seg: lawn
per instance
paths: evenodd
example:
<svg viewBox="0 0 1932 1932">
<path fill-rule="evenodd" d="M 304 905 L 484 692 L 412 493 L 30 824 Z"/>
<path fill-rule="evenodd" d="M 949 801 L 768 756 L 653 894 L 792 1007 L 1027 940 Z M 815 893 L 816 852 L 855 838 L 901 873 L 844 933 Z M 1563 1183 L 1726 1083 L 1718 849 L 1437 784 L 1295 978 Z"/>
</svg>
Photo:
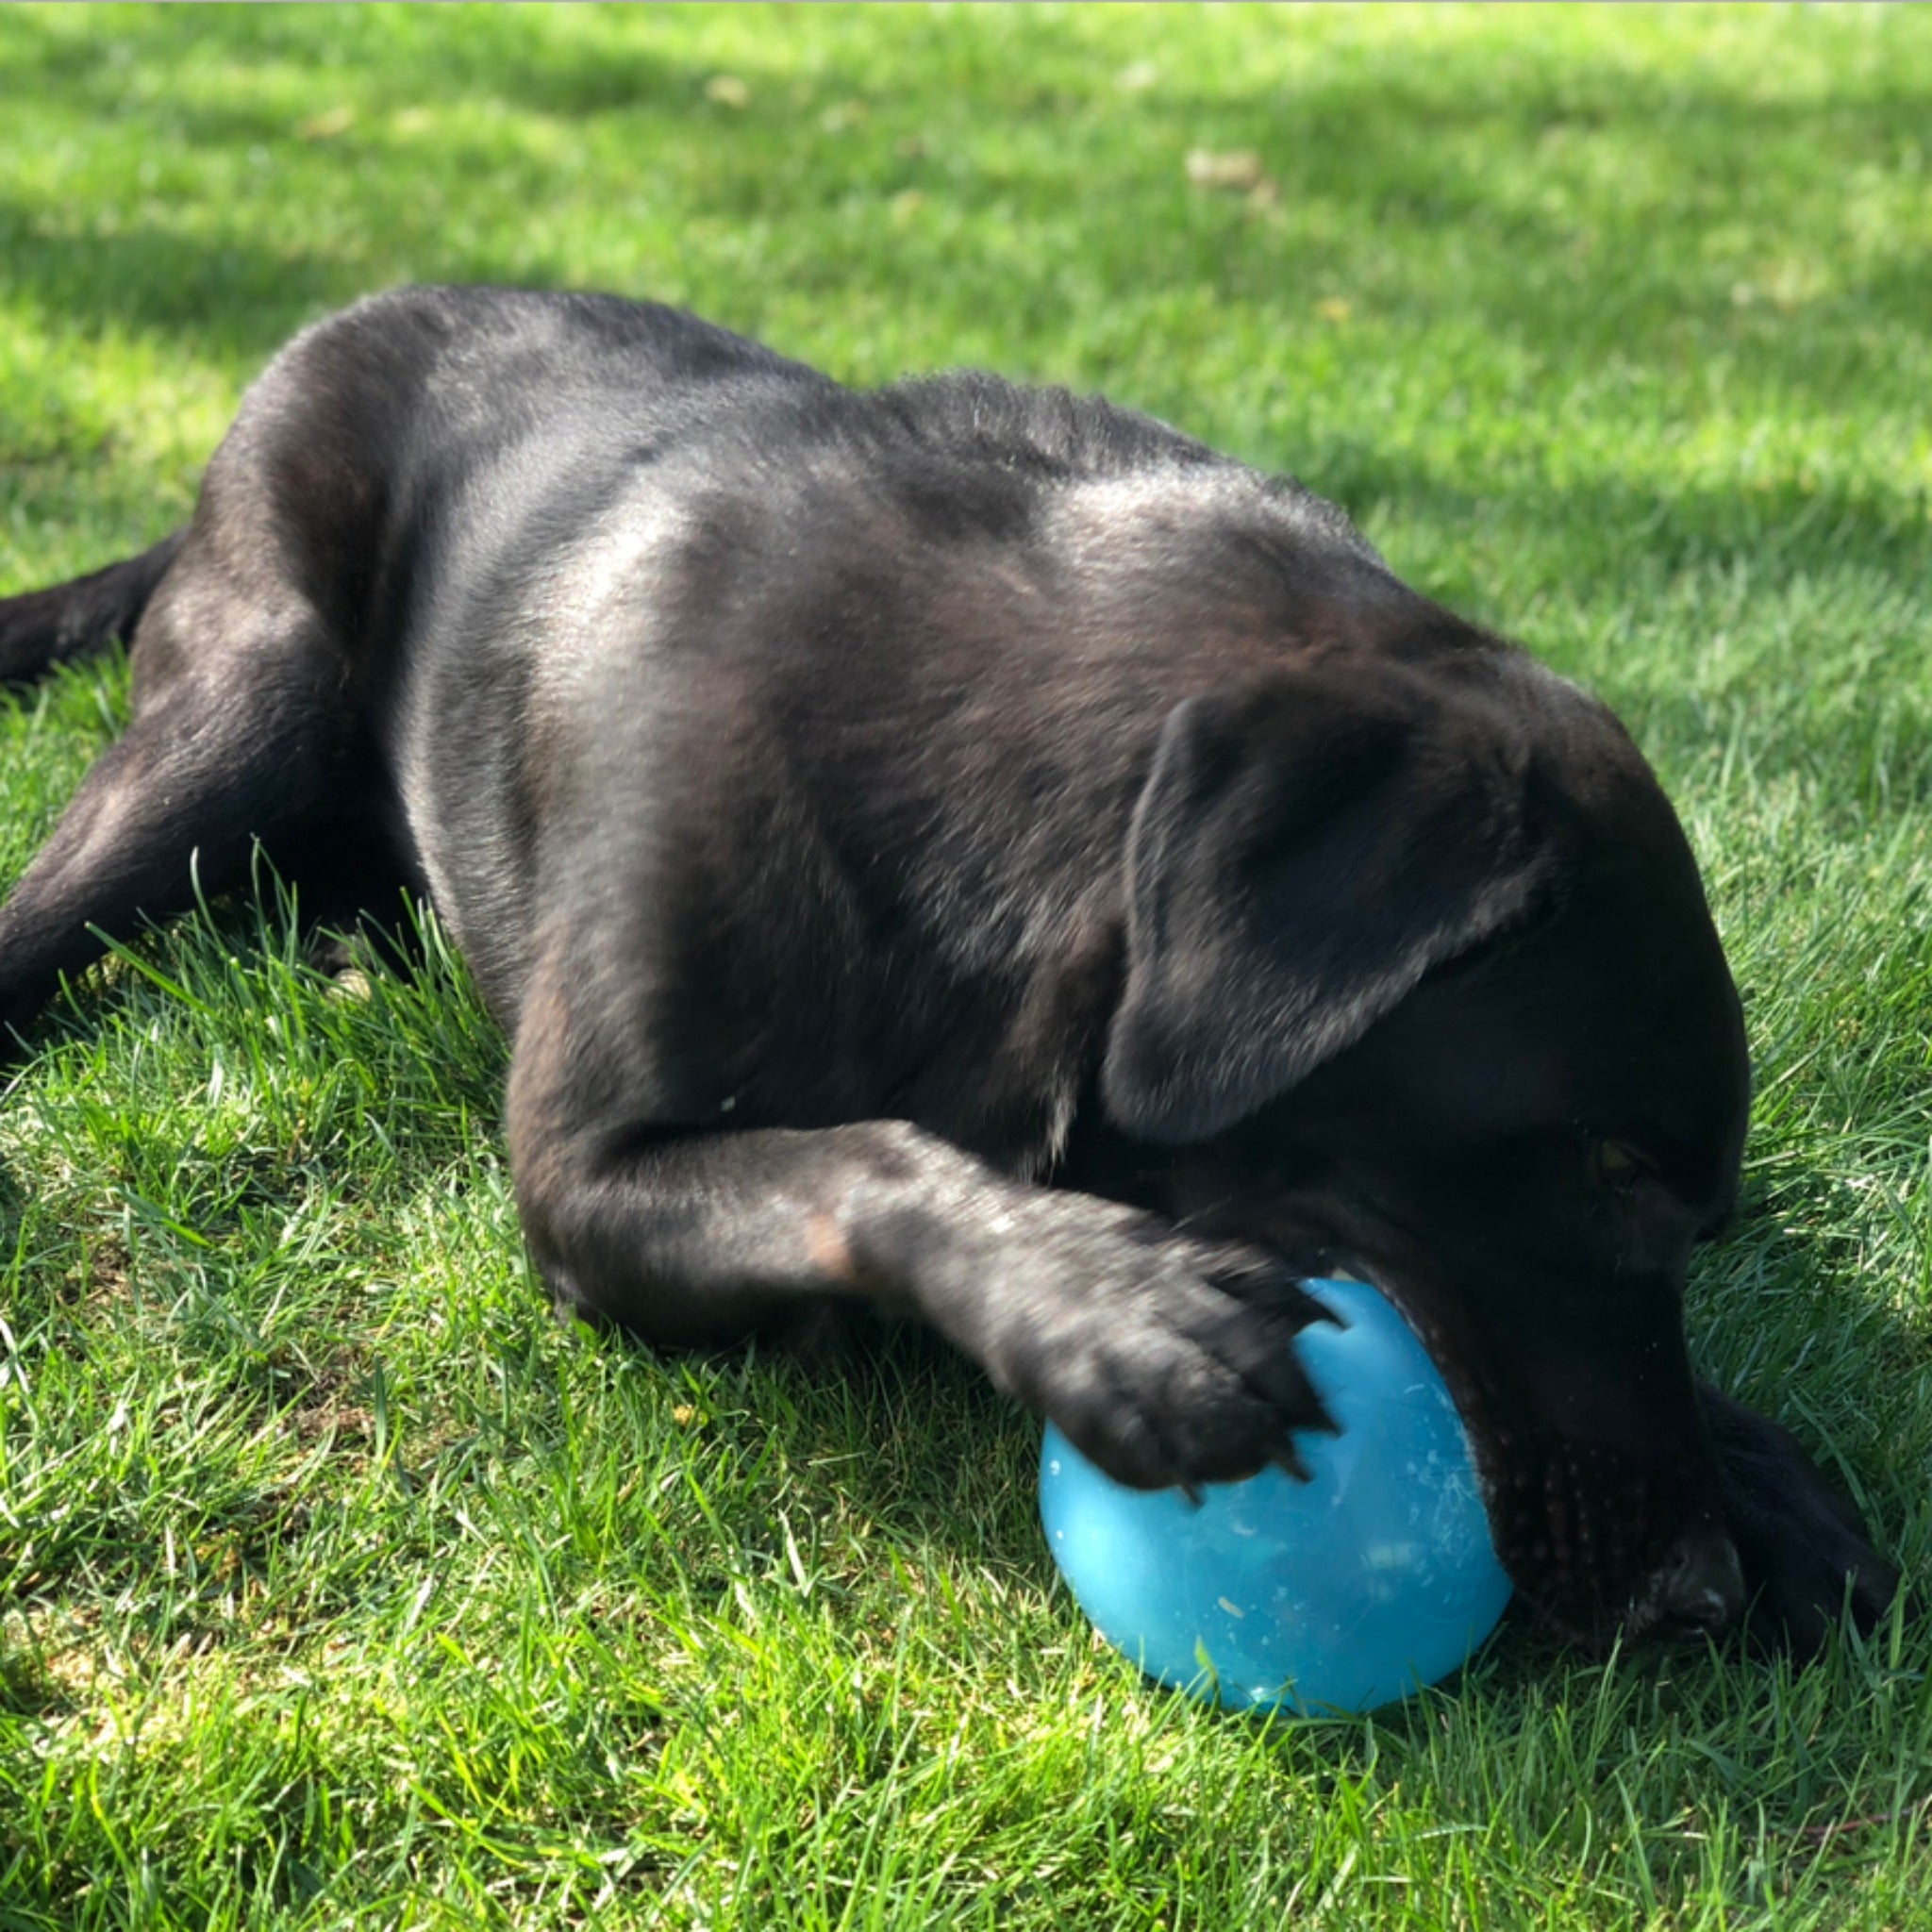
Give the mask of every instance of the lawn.
<svg viewBox="0 0 1932 1932">
<path fill-rule="evenodd" d="M 860 383 L 961 362 L 1108 391 L 1342 501 L 1406 576 L 1528 643 L 1618 706 L 1683 809 L 1746 998 L 1758 1086 L 1741 1219 L 1691 1282 L 1698 1358 L 1840 1468 L 1911 1574 L 1927 1563 L 1932 1457 L 1932 16 L 1920 9 L 1185 11 L 944 8 L 830 10 L 0 9 L 0 593 L 92 568 L 173 528 L 245 384 L 291 330 L 370 289 L 428 277 L 602 287 L 681 302 Z M 143 943 L 75 989 L 0 1101 L 0 1927 L 1889 1927 L 1932 1924 L 1932 1634 L 1906 1619 L 1802 1672 L 1702 1648 L 1586 1659 L 1512 1626 L 1459 1683 L 1387 1716 L 1273 1730 L 1174 1702 L 1096 1644 L 1052 1573 L 1033 1514 L 1035 1432 L 960 1364 L 909 1340 L 841 1374 L 748 1359 L 677 1365 L 555 1325 L 521 1253 L 500 1141 L 501 1042 L 432 935 L 421 973 L 321 977 L 271 893 Z M 125 703 L 112 664 L 0 704 L 0 880 L 15 876 Z"/>
</svg>

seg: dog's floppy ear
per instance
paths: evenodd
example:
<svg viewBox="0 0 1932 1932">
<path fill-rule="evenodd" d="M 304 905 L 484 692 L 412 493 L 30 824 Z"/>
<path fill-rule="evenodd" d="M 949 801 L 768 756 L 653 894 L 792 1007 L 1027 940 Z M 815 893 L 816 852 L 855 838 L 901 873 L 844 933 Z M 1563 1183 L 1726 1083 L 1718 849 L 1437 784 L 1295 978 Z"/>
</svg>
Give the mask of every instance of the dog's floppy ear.
<svg viewBox="0 0 1932 1932">
<path fill-rule="evenodd" d="M 1284 1091 L 1358 1037 L 1434 967 L 1498 930 L 1524 909 L 1550 858 L 1527 813 L 1528 732 L 1476 666 L 1447 675 L 1389 662 L 1332 658 L 1187 700 L 1168 718 L 1128 835 L 1126 979 L 1102 1066 L 1102 1098 L 1119 1124 L 1143 1138 L 1174 1142 L 1208 1137 Z"/>
</svg>

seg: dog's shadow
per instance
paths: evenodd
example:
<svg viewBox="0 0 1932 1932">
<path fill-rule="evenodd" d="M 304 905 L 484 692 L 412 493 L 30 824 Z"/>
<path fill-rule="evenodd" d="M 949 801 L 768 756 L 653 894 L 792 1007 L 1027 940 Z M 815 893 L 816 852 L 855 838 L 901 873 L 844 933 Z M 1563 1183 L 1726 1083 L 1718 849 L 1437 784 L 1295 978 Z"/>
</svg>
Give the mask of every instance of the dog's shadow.
<svg viewBox="0 0 1932 1932">
<path fill-rule="evenodd" d="M 995 1392 L 981 1368 L 922 1324 L 885 1322 L 864 1309 L 807 1355 L 771 1350 L 753 1357 L 763 1407 L 752 1425 L 776 1435 L 797 1491 L 829 1512 L 843 1512 L 901 1549 L 968 1546 L 1017 1562 L 1037 1581 L 1051 1575 L 1038 1542 L 1035 1491 L 1041 1424 Z"/>
</svg>

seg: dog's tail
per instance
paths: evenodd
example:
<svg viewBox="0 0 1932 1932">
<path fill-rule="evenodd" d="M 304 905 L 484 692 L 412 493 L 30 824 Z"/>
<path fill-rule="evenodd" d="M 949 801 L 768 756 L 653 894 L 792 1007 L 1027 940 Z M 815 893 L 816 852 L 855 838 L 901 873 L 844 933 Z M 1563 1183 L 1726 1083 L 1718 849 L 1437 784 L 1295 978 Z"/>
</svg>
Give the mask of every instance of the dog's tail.
<svg viewBox="0 0 1932 1932">
<path fill-rule="evenodd" d="M 138 620 L 180 549 L 187 533 L 183 527 L 144 552 L 74 580 L 0 600 L 0 687 L 25 685 L 45 674 L 54 664 L 84 657 L 131 636 Z"/>
</svg>

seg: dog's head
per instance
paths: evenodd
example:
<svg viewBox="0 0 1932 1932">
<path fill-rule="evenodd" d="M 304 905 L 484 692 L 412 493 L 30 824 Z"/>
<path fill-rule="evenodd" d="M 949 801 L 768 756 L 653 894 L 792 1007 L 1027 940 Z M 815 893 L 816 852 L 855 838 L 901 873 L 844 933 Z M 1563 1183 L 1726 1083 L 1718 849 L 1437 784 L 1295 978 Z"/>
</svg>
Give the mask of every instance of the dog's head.
<svg viewBox="0 0 1932 1932">
<path fill-rule="evenodd" d="M 1168 720 L 1129 839 L 1127 977 L 1108 1041 L 1102 1096 L 1121 1127 L 1174 1148 L 1183 1210 L 1208 1226 L 1362 1273 L 1395 1299 L 1436 1355 L 1472 1428 L 1500 1556 L 1524 1594 L 1573 1632 L 1725 1624 L 1739 1611 L 1741 1587 L 1685 1348 L 1681 1295 L 1691 1248 L 1731 1208 L 1749 1101 L 1740 1008 L 1683 831 L 1642 758 L 1607 709 L 1521 655 L 1466 633 L 1406 655 L 1338 653 L 1186 702 Z"/>
</svg>

